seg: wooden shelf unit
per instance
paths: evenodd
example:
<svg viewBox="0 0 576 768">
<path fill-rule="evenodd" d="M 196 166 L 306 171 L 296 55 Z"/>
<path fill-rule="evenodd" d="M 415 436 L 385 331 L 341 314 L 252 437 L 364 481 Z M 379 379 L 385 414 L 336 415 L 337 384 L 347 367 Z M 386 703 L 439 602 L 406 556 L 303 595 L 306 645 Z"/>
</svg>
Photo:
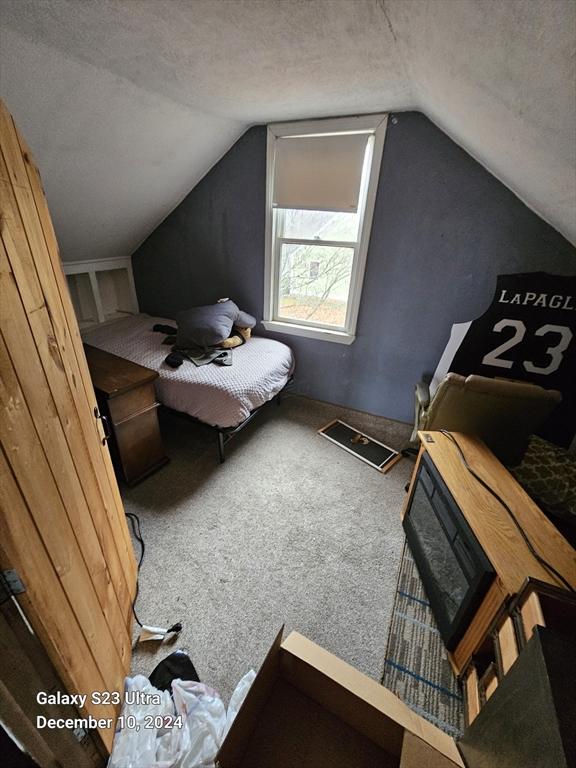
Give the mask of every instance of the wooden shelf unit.
<svg viewBox="0 0 576 768">
<path fill-rule="evenodd" d="M 494 629 L 510 599 L 519 593 L 528 578 L 563 588 L 562 583 L 535 558 L 503 505 L 487 491 L 465 467 L 455 444 L 443 432 L 419 432 L 421 445 L 402 516 L 406 513 L 407 506 L 423 453 L 427 452 L 475 535 L 497 574 L 467 630 L 449 658 L 456 674 L 461 675 L 490 632 Z M 475 471 L 508 505 L 536 551 L 560 573 L 576 589 L 576 552 L 506 469 L 479 438 L 461 433 L 453 433 L 468 463 Z"/>
<path fill-rule="evenodd" d="M 130 257 L 89 261 L 62 262 L 72 302 L 81 332 L 99 325 L 112 322 L 118 319 L 138 313 L 138 304 Z"/>
<path fill-rule="evenodd" d="M 519 594 L 512 601 L 492 632 L 487 636 L 462 676 L 465 699 L 465 714 L 467 726 L 471 724 L 479 713 L 482 707 L 496 690 L 498 686 L 513 668 L 538 626 L 546 628 L 557 634 L 574 633 L 576 629 L 576 596 L 567 591 L 539 581 L 528 580 Z"/>
</svg>

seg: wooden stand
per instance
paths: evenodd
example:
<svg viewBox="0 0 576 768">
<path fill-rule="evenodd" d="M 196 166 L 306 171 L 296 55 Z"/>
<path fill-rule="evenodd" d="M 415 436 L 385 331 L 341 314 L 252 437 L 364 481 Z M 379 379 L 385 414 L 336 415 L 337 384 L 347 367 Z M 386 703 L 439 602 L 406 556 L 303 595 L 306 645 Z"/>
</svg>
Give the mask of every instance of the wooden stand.
<svg viewBox="0 0 576 768">
<path fill-rule="evenodd" d="M 167 462 L 163 447 L 159 428 L 157 412 L 158 404 L 155 397 L 154 380 L 159 377 L 157 372 L 92 346 L 84 345 L 87 360 L 101 413 L 109 423 L 112 456 L 128 485 L 134 485 Z"/>
<path fill-rule="evenodd" d="M 576 740 L 574 736 L 574 724 L 576 717 L 576 700 L 573 693 L 576 683 L 576 662 L 573 651 L 576 638 L 563 627 L 562 631 L 536 626 L 532 635 L 508 673 L 504 677 L 469 725 L 458 745 L 468 768 L 503 768 L 537 766 L 541 768 L 573 768 L 576 761 Z"/>
<path fill-rule="evenodd" d="M 442 432 L 420 432 L 421 448 L 412 478 L 410 492 L 417 474 L 422 454 L 426 451 L 436 467 L 491 563 L 497 575 L 459 644 L 449 657 L 456 674 L 461 674 L 488 634 L 495 626 L 510 598 L 519 593 L 527 578 L 532 578 L 559 587 L 564 585 L 534 557 L 503 504 L 490 494 L 466 468 L 455 444 Z M 468 463 L 510 508 L 535 550 L 563 576 L 576 589 L 576 552 L 500 462 L 480 440 L 470 435 L 453 433 Z"/>
<path fill-rule="evenodd" d="M 514 667 L 539 626 L 555 634 L 572 634 L 572 645 L 575 639 L 576 625 L 576 595 L 543 582 L 528 580 L 519 595 L 513 599 L 504 616 L 500 618 L 493 632 L 485 639 L 479 653 L 475 655 L 463 675 L 466 723 L 470 725 L 478 715 L 483 707 Z M 542 694 L 534 691 L 534 697 Z"/>
</svg>

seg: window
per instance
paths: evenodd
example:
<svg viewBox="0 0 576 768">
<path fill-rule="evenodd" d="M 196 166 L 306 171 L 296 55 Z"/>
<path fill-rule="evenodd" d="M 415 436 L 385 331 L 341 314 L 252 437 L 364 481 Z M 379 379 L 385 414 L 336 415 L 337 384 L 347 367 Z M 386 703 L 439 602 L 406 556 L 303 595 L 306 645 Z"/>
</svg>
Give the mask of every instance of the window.
<svg viewBox="0 0 576 768">
<path fill-rule="evenodd" d="M 319 277 L 319 273 L 320 263 L 319 261 L 311 261 L 310 264 L 309 277 L 311 280 L 315 280 Z"/>
<path fill-rule="evenodd" d="M 387 118 L 381 114 L 357 117 L 273 125 L 268 126 L 265 296 L 264 325 L 266 329 L 348 344 L 354 341 Z"/>
</svg>

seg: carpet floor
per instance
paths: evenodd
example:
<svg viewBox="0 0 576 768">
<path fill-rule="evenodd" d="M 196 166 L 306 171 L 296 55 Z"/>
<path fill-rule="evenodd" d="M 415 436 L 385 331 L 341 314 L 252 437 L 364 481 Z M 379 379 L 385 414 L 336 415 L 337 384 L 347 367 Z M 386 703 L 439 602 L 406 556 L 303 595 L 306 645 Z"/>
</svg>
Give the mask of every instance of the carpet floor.
<svg viewBox="0 0 576 768">
<path fill-rule="evenodd" d="M 462 735 L 464 727 L 464 710 L 462 693 L 451 667 L 422 582 L 409 548 L 406 543 L 402 556 L 395 601 L 386 651 L 382 684 L 391 690 L 416 712 L 457 739 Z"/>
<path fill-rule="evenodd" d="M 396 583 L 404 539 L 399 517 L 413 463 L 403 458 L 385 476 L 318 435 L 315 430 L 338 417 L 397 449 L 409 439 L 410 426 L 296 396 L 287 396 L 280 407 L 272 405 L 228 445 L 226 464 L 218 465 L 215 436 L 210 430 L 165 411 L 160 418 L 169 464 L 134 488 L 122 488 L 126 511 L 139 515 L 146 545 L 137 610 L 143 623 L 166 627 L 180 619 L 184 629 L 174 644 L 142 643 L 135 647 L 132 672 L 148 675 L 156 664 L 178 646 L 187 650 L 203 682 L 217 688 L 226 703 L 239 679 L 252 667 L 257 670 L 280 627 L 297 630 L 378 681 L 383 676 L 383 654 L 396 591 Z"/>
</svg>

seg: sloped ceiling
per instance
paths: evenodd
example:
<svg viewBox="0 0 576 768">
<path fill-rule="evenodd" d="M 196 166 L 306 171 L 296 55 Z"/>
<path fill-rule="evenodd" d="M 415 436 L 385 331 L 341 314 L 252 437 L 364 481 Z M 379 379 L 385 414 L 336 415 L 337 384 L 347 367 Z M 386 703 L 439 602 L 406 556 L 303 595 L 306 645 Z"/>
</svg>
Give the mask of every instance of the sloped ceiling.
<svg viewBox="0 0 576 768">
<path fill-rule="evenodd" d="M 419 108 L 562 233 L 576 243 L 576 4 L 565 0 L 214 0 L 1 0 L 0 77 L 3 96 L 34 151 L 43 177 L 65 260 L 128 256 L 250 125 L 276 120 Z"/>
</svg>

